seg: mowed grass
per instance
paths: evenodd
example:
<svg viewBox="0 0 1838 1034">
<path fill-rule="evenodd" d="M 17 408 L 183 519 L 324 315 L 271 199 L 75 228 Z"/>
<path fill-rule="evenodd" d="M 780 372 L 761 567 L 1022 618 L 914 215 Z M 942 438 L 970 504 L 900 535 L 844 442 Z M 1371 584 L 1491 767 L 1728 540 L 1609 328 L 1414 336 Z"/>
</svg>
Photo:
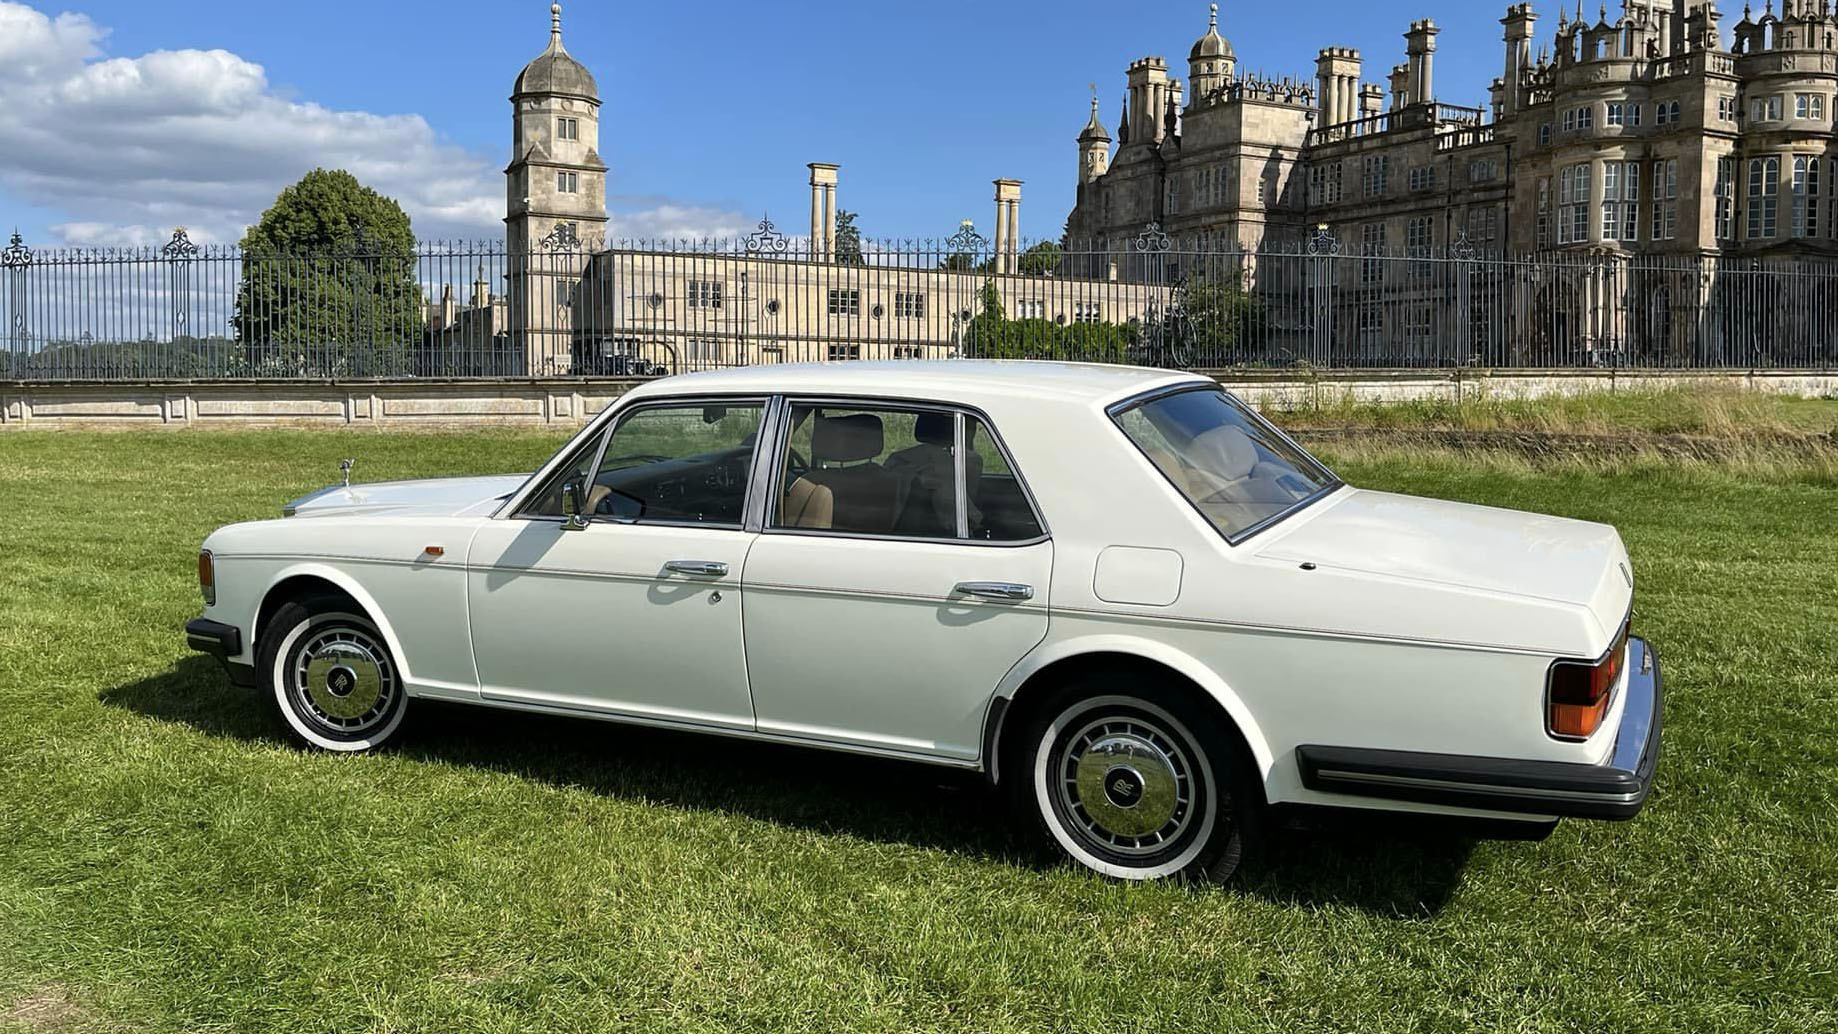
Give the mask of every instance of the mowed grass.
<svg viewBox="0 0 1838 1034">
<path fill-rule="evenodd" d="M 1587 392 L 1565 397 L 1523 397 L 1489 391 L 1484 383 L 1469 385 L 1461 399 L 1424 399 L 1395 402 L 1373 402 L 1346 393 L 1291 391 L 1266 402 L 1266 414 L 1293 429 L 1373 428 L 1392 430 L 1501 431 L 1600 435 L 1665 434 L 1736 438 L 1820 435 L 1838 435 L 1838 399 L 1805 398 L 1738 388 L 1727 384 L 1686 382 L 1672 388 Z"/>
<path fill-rule="evenodd" d="M 1640 581 L 1637 626 L 1659 646 L 1668 686 L 1665 756 L 1650 807 L 1632 824 L 1566 823 L 1543 844 L 1475 842 L 1439 833 L 1289 834 L 1229 887 L 1122 886 L 1057 865 L 1019 834 L 977 779 L 909 766 L 622 727 L 416 705 L 404 744 L 377 757 L 328 757 L 286 747 L 264 705 L 184 649 L 179 627 L 199 609 L 192 568 L 196 544 L 219 523 L 274 515 L 282 501 L 334 479 L 337 459 L 355 454 L 361 479 L 531 469 L 560 441 L 555 434 L 378 435 L 308 432 L 0 435 L 0 1030 L 82 1031 L 1362 1031 L 1812 1031 L 1838 1027 L 1838 490 L 1827 477 L 1757 476 L 1714 468 L 1500 462 L 1449 452 L 1350 450 L 1339 470 L 1357 484 L 1616 522 L 1631 545 Z"/>
</svg>

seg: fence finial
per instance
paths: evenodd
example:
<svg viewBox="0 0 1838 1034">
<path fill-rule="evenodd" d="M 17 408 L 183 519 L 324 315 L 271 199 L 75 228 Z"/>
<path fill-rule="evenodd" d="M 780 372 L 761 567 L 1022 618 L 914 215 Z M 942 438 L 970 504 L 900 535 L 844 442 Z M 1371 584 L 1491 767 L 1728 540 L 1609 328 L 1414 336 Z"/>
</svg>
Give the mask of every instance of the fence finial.
<svg viewBox="0 0 1838 1034">
<path fill-rule="evenodd" d="M 0 254 L 0 266 L 8 269 L 21 268 L 30 264 L 32 260 L 32 253 L 24 244 L 19 230 L 15 227 L 11 233 L 9 245 Z"/>
</svg>

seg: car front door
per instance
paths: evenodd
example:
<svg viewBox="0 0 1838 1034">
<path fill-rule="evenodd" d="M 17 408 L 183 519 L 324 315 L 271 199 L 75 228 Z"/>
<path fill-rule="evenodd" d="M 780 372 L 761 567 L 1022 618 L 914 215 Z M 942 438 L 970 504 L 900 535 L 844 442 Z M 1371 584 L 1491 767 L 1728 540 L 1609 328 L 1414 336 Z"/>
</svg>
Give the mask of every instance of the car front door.
<svg viewBox="0 0 1838 1034">
<path fill-rule="evenodd" d="M 764 399 L 650 403 L 620 414 L 607 433 L 587 443 L 511 517 L 489 522 L 473 539 L 468 562 L 469 620 L 482 697 L 725 728 L 753 729 L 742 638 L 742 566 L 755 534 L 746 530 L 747 497 L 766 406 Z M 563 515 L 563 485 L 575 482 L 584 520 L 571 522 Z"/>
<path fill-rule="evenodd" d="M 1011 466 L 980 418 L 951 409 L 888 403 L 792 401 L 776 448 L 764 529 L 748 556 L 745 573 L 747 666 L 759 731 L 807 740 L 964 761 L 977 758 L 987 703 L 1005 673 L 1045 637 L 1052 545 Z"/>
</svg>

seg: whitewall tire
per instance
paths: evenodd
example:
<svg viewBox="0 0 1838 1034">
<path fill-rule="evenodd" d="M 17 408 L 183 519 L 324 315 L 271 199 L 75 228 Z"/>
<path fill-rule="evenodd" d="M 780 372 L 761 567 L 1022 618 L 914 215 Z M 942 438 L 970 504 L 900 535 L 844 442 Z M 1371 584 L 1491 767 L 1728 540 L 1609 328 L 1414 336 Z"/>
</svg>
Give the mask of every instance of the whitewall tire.
<svg viewBox="0 0 1838 1034">
<path fill-rule="evenodd" d="M 336 752 L 360 752 L 377 748 L 394 736 L 406 713 L 407 693 L 399 668 L 381 632 L 364 614 L 356 613 L 347 601 L 307 601 L 284 604 L 264 629 L 257 668 L 290 736 L 303 745 Z"/>
<path fill-rule="evenodd" d="M 1050 842 L 1067 858 L 1102 875 L 1127 880 L 1178 878 L 1225 880 L 1237 869 L 1255 813 L 1248 791 L 1241 787 L 1234 741 L 1220 730 L 1216 720 L 1174 695 L 1132 686 L 1098 685 L 1096 680 L 1066 687 L 1052 696 L 1020 731 L 1014 791 L 1019 803 L 1035 816 Z"/>
</svg>

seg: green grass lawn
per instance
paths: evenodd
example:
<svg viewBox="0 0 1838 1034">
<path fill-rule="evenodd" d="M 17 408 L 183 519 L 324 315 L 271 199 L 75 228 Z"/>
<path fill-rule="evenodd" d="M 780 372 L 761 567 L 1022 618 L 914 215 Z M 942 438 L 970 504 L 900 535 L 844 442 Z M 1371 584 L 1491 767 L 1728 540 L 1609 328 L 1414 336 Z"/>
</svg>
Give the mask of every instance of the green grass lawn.
<svg viewBox="0 0 1838 1034">
<path fill-rule="evenodd" d="M 1631 824 L 1566 823 L 1543 844 L 1474 842 L 1442 834 L 1285 834 L 1261 864 L 1227 887 L 1122 886 L 1056 865 L 1019 835 L 977 779 L 929 769 L 622 727 L 415 705 L 403 745 L 374 758 L 314 755 L 286 747 L 264 705 L 184 649 L 179 626 L 199 611 L 192 555 L 217 524 L 276 514 L 282 501 L 334 479 L 338 458 L 357 455 L 360 479 L 531 469 L 559 437 L 508 432 L 434 436 L 300 433 L 0 434 L 0 1029 L 78 1031 L 1010 1031 L 1838 1031 L 1838 491 L 1830 481 L 1696 467 L 1491 464 L 1457 454 L 1354 452 L 1339 468 L 1353 483 L 1616 522 L 1631 546 L 1640 580 L 1637 625 L 1660 649 L 1670 692 L 1661 776 L 1646 812 Z"/>
</svg>

